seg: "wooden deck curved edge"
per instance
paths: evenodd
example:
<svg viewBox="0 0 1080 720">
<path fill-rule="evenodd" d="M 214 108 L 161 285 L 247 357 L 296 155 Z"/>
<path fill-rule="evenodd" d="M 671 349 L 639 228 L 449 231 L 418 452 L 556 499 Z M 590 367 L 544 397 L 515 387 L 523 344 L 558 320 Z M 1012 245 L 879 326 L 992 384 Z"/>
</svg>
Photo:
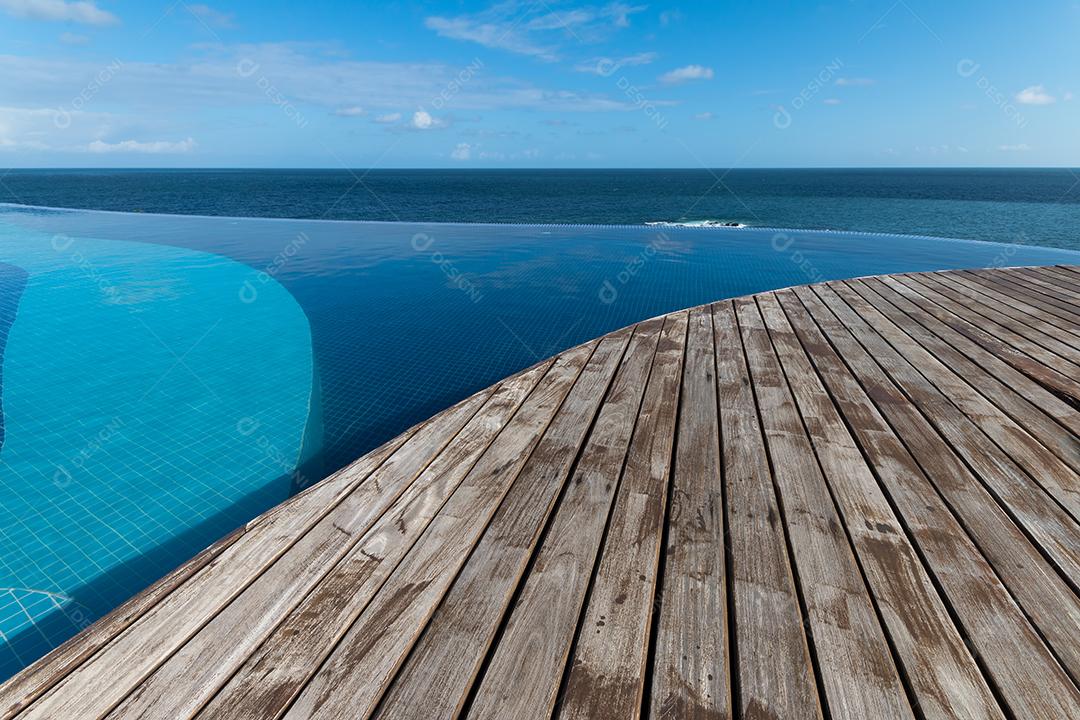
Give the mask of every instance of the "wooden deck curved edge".
<svg viewBox="0 0 1080 720">
<path fill-rule="evenodd" d="M 1080 268 L 1060 266 L 892 275 L 804 286 L 728 300 L 651 319 L 563 352 L 449 408 L 236 531 L 0 687 L 0 720 L 50 718 L 633 718 L 1080 718 Z"/>
</svg>

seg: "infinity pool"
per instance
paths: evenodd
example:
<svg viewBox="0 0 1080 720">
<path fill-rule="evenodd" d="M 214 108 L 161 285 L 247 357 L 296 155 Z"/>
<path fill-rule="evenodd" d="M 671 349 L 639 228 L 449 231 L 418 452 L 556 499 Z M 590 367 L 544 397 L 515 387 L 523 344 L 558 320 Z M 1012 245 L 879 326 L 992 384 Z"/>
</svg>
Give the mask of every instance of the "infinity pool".
<svg viewBox="0 0 1080 720">
<path fill-rule="evenodd" d="M 0 680 L 14 673 L 228 531 L 405 429 L 469 394 L 560 350 L 647 317 L 714 300 L 801 283 L 881 273 L 956 268 L 1080 262 L 1080 253 L 1035 247 L 888 235 L 716 228 L 400 224 L 163 216 L 0 206 Z"/>
</svg>

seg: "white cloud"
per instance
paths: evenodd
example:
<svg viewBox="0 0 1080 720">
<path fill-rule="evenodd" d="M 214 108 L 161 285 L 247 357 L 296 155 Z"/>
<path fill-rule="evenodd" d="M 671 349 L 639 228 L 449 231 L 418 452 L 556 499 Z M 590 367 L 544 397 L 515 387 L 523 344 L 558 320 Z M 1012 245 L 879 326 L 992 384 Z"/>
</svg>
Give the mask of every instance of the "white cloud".
<svg viewBox="0 0 1080 720">
<path fill-rule="evenodd" d="M 837 98 L 827 98 L 822 101 L 824 105 L 832 105 L 830 106 L 840 105 L 842 101 Z"/>
<path fill-rule="evenodd" d="M 1027 151 L 1031 149 L 1029 145 L 1025 143 L 1019 143 L 1021 144 L 1009 145 L 1000 145 L 998 149 L 1002 151 L 1009 152 L 1020 152 Z"/>
<path fill-rule="evenodd" d="M 1022 104 L 1035 105 L 1046 105 L 1054 103 L 1056 99 L 1046 91 L 1045 87 L 1041 85 L 1034 85 L 1021 90 L 1016 96 L 1016 100 Z"/>
<path fill-rule="evenodd" d="M 531 41 L 510 22 L 484 22 L 465 16 L 450 18 L 434 16 L 425 19 L 425 26 L 445 38 L 474 42 L 488 48 L 505 50 L 513 53 L 537 57 L 552 62 L 558 58 L 553 47 L 540 45 Z"/>
<path fill-rule="evenodd" d="M 695 120 L 705 121 L 714 119 L 715 115 L 711 112 L 707 111 L 703 112 L 694 115 Z"/>
<path fill-rule="evenodd" d="M 418 111 L 413 114 L 412 123 L 413 127 L 420 129 L 428 129 L 432 127 L 434 123 L 434 120 L 430 114 L 425 111 Z"/>
<path fill-rule="evenodd" d="M 186 6 L 187 10 L 199 20 L 213 28 L 226 29 L 235 27 L 234 20 L 234 14 L 222 12 L 203 4 L 191 4 Z"/>
<path fill-rule="evenodd" d="M 118 18 L 113 14 L 101 9 L 92 0 L 78 0 L 71 2 L 64 0 L 0 0 L 0 9 L 16 17 L 36 20 L 70 22 L 94 25 L 107 25 L 119 22 Z"/>
<path fill-rule="evenodd" d="M 29 152 L 32 147 L 43 151 L 87 154 L 90 143 L 167 138 L 181 141 L 192 132 L 183 120 L 193 112 L 227 110 L 257 123 L 275 121 L 282 109 L 267 94 L 262 78 L 308 118 L 362 106 L 366 118 L 393 131 L 425 132 L 414 124 L 414 111 L 424 107 L 432 117 L 427 132 L 450 125 L 453 118 L 434 111 L 430 104 L 457 78 L 461 68 L 437 63 L 393 63 L 352 61 L 328 53 L 334 48 L 319 44 L 282 43 L 214 45 L 197 46 L 181 63 L 126 61 L 114 72 L 99 60 L 14 55 L 0 50 L 0 129 L 5 154 Z M 586 93 L 542 87 L 504 75 L 476 74 L 454 97 L 455 111 L 466 117 L 506 110 L 542 111 L 542 116 L 573 120 L 571 113 L 630 113 L 636 106 L 614 87 L 606 93 Z M 669 105 L 670 101 L 658 96 L 653 103 L 658 107 Z M 125 157 L 117 153 L 95 157 Z M 254 75 L 239 72 L 256 68 Z"/>
<path fill-rule="evenodd" d="M 714 76 L 714 72 L 712 68 L 699 65 L 690 65 L 673 70 L 661 76 L 660 81 L 665 84 L 679 84 L 693 80 L 711 80 Z"/>
<path fill-rule="evenodd" d="M 446 127 L 449 123 L 445 120 L 441 118 L 435 117 L 426 111 L 422 110 L 417 110 L 413 115 L 409 124 L 412 129 L 421 130 L 428 130 Z"/>
<path fill-rule="evenodd" d="M 348 107 L 343 107 L 334 111 L 334 114 L 341 117 L 355 117 L 364 115 L 365 113 L 364 109 L 359 106 L 352 106 Z"/>
<path fill-rule="evenodd" d="M 603 57 L 597 57 L 577 64 L 574 69 L 578 72 L 589 73 L 604 76 L 609 76 L 622 67 L 640 66 L 650 64 L 660 56 L 655 52 L 645 52 L 619 58 Z"/>
<path fill-rule="evenodd" d="M 1073 100 L 1074 96 L 1072 92 L 1071 91 L 1067 91 L 1063 94 L 1062 99 L 1065 101 L 1069 101 Z"/>
<path fill-rule="evenodd" d="M 144 142 L 132 140 L 126 140 L 114 143 L 109 143 L 99 140 L 89 143 L 86 149 L 93 153 L 128 153 L 151 154 L 178 153 L 187 153 L 193 151 L 196 145 L 195 141 L 190 137 L 185 140 L 177 142 L 165 141 L 158 141 Z"/>
<path fill-rule="evenodd" d="M 450 155 L 452 159 L 460 161 L 466 161 L 471 158 L 472 146 L 468 143 L 461 142 L 457 144 L 453 151 L 451 151 Z"/>
<path fill-rule="evenodd" d="M 873 85 L 877 82 L 873 78 L 855 77 L 853 78 L 841 77 L 835 80 L 835 84 L 839 86 L 869 86 Z"/>
<path fill-rule="evenodd" d="M 597 42 L 608 36 L 612 30 L 629 27 L 631 16 L 644 11 L 647 7 L 614 2 L 601 6 L 589 6 L 564 10 L 553 10 L 545 3 L 522 4 L 515 0 L 506 0 L 481 12 L 450 17 L 442 16 L 430 16 L 425 19 L 425 26 L 442 37 L 476 43 L 486 47 L 534 57 L 549 62 L 559 59 L 558 42 L 568 35 L 577 43 Z"/>
</svg>

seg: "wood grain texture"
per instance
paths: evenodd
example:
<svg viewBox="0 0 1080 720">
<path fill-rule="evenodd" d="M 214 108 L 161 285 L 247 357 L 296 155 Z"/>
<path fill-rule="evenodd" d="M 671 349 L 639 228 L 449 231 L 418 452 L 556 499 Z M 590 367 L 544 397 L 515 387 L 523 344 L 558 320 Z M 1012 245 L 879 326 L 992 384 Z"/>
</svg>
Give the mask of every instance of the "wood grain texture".
<svg viewBox="0 0 1080 720">
<path fill-rule="evenodd" d="M 818 672 L 824 690 L 830 718 L 914 718 L 867 589 L 811 445 L 757 304 L 750 298 L 735 300 L 736 311 L 779 499 L 779 507 L 788 537 L 808 620 Z"/>
<path fill-rule="evenodd" d="M 321 491 L 312 492 L 296 512 L 276 513 L 274 521 L 262 524 L 245 536 L 247 544 L 235 544 L 202 572 L 173 592 L 87 662 L 76 669 L 62 683 L 36 703 L 21 716 L 31 718 L 102 717 L 203 627 L 292 546 L 314 525 L 337 507 L 337 502 L 345 499 L 351 486 L 338 490 L 334 483 Z M 391 445 L 379 453 L 366 456 L 361 466 L 351 466 L 358 485 L 399 448 Z M 74 692 L 64 692 L 68 685 Z"/>
<path fill-rule="evenodd" d="M 858 283 L 836 284 L 837 292 L 851 304 L 873 312 L 871 320 L 882 336 L 935 387 L 958 408 L 1019 467 L 1071 514 L 1074 521 L 1080 516 L 1080 478 L 1063 459 L 1052 452 L 1045 444 L 1056 437 L 1063 455 L 1075 450 L 1075 438 L 1064 432 L 1057 434 L 1058 426 L 1053 422 L 1039 428 L 1041 413 L 1029 405 L 1013 408 L 1019 417 L 1010 416 L 1001 406 L 1013 407 L 1009 402 L 1000 403 L 1002 396 L 1009 397 L 1010 389 L 1000 385 L 976 366 L 967 365 L 965 357 L 951 352 L 951 347 L 938 345 L 931 336 L 925 336 L 890 305 Z"/>
<path fill-rule="evenodd" d="M 223 539 L 0 687 L 0 720 L 370 718 L 629 718 L 713 720 L 740 718 L 1080 718 L 1080 320 L 1080 266 L 881 276 L 792 288 L 675 312 L 620 330 L 536 364 L 422 423 Z"/>
<path fill-rule="evenodd" d="M 987 332 L 978 325 L 956 315 L 935 303 L 922 288 L 901 277 L 886 276 L 879 279 L 947 327 L 1013 367 L 1050 390 L 1066 396 L 1080 397 L 1080 383 L 1050 367 Z"/>
<path fill-rule="evenodd" d="M 904 528 L 874 476 L 870 463 L 878 459 L 871 444 L 865 458 L 839 410 L 845 409 L 845 397 L 858 396 L 857 383 L 813 327 L 813 322 L 792 294 L 784 292 L 758 297 L 758 304 L 799 408 L 824 476 L 828 482 L 884 624 L 922 716 L 929 718 L 1003 718 L 1002 714 L 975 661 L 951 619 Z M 860 423 L 857 433 L 888 432 L 879 416 L 873 416 L 872 422 Z M 822 378 L 841 389 L 835 404 Z M 802 330 L 798 336 L 791 324 Z"/>
<path fill-rule="evenodd" d="M 1074 313 L 1080 312 L 1080 297 L 1063 291 L 1060 285 L 1052 282 L 1036 268 L 1010 268 L 1003 272 L 979 271 L 980 277 L 989 278 L 1012 285 L 1021 285 L 1031 289 L 1043 300 Z M 1064 274 L 1066 280 L 1072 282 L 1070 273 L 1068 268 L 1055 268 Z"/>
<path fill-rule="evenodd" d="M 496 514 L 490 526 L 389 689 L 376 716 L 382 720 L 410 720 L 416 717 L 454 717 L 460 711 L 525 571 L 542 532 L 567 481 L 573 463 L 625 351 L 631 332 L 622 331 L 604 338 Z"/>
<path fill-rule="evenodd" d="M 660 318 L 638 326 L 561 502 L 518 597 L 512 613 L 474 696 L 468 717 L 515 720 L 550 715 L 555 702 L 606 522 L 648 379 L 663 322 Z"/>
<path fill-rule="evenodd" d="M 304 688 L 284 717 L 309 718 L 369 717 L 383 692 L 498 508 L 585 365 L 596 344 L 586 344 L 559 356 L 536 388 L 471 469 L 406 556 Z"/>
<path fill-rule="evenodd" d="M 153 585 L 130 599 L 109 614 L 12 678 L 0 688 L 0 705 L 3 709 L 0 719 L 8 720 L 62 680 L 69 672 L 92 656 L 98 650 L 106 645 L 173 591 L 203 569 L 241 537 L 249 528 L 241 527 L 215 543 Z"/>
<path fill-rule="evenodd" d="M 1025 288 L 1014 283 L 1002 286 L 978 278 L 956 273 L 940 275 L 939 280 L 947 283 L 970 298 L 990 307 L 994 307 L 996 311 L 1038 331 L 1060 339 L 1067 343 L 1075 343 L 1080 337 L 1073 333 L 1074 323 L 1067 318 L 1060 317 L 1053 308 L 1048 309 L 1037 298 L 1033 298 Z"/>
<path fill-rule="evenodd" d="M 696 308 L 689 313 L 689 325 L 678 422 L 678 442 L 673 472 L 663 586 L 661 590 L 651 696 L 651 717 L 661 720 L 709 720 L 732 717 L 730 642 L 727 598 L 721 452 L 712 315 L 708 308 Z"/>
<path fill-rule="evenodd" d="M 1080 578 L 1080 526 L 1006 453 L 987 434 L 1000 437 L 1004 423 L 998 413 L 968 385 L 958 378 L 922 348 L 910 343 L 875 309 L 840 282 L 821 291 L 827 304 L 844 318 L 853 332 L 906 395 L 912 399 L 960 457 L 964 459 L 1008 513 L 1038 542 L 1067 580 Z M 1053 473 L 1057 467 L 1047 466 L 1045 473 Z"/>
<path fill-rule="evenodd" d="M 196 713 L 256 651 L 273 653 L 274 676 L 261 672 L 258 683 L 261 690 L 279 697 L 287 694 L 278 679 L 300 666 L 306 674 L 320 639 L 337 627 L 337 609 L 362 606 L 406 552 L 477 457 L 489 445 L 547 369 L 542 365 L 501 385 L 430 463 L 421 453 L 402 464 L 386 464 L 371 477 L 370 492 L 354 492 L 291 549 L 129 697 L 109 716 L 115 720 L 151 716 L 168 711 L 182 718 Z M 296 644 L 303 644 L 303 663 L 296 663 Z M 244 685 L 242 673 L 233 686 Z M 313 613 L 319 620 L 315 627 L 310 623 Z"/>
<path fill-rule="evenodd" d="M 851 389 L 845 413 L 852 428 L 867 430 L 859 433 L 862 447 L 873 454 L 875 467 L 954 612 L 959 617 L 965 637 L 999 692 L 1020 717 L 1068 717 L 1079 700 L 1076 689 L 1027 619 L 1031 617 L 1059 654 L 1076 658 L 1076 644 L 1070 640 L 1080 626 L 1080 607 L 1074 594 L 931 426 L 915 405 L 909 402 L 856 339 L 846 323 L 822 300 L 815 288 L 798 288 L 794 291 L 864 391 Z M 842 373 L 825 373 L 825 379 L 843 379 Z M 1026 661 L 1020 665 L 1012 659 L 1023 657 Z"/>
<path fill-rule="evenodd" d="M 1029 377 L 951 328 L 921 308 L 900 289 L 878 278 L 861 283 L 913 322 L 903 322 L 906 331 L 914 336 L 937 356 L 966 377 L 979 378 L 978 386 L 986 392 L 987 396 L 1050 447 L 1075 470 L 1080 469 L 1080 447 L 1076 441 L 1080 428 L 1080 412 Z M 889 315 L 896 322 L 898 316 L 894 313 Z"/>
<path fill-rule="evenodd" d="M 1060 299 L 1051 289 L 1029 281 L 1028 276 L 1019 274 L 1005 276 L 998 274 L 988 274 L 977 272 L 968 272 L 956 275 L 971 284 L 979 287 L 992 296 L 1001 298 L 1008 302 L 1008 298 L 1014 298 L 1028 305 L 1033 306 L 1043 311 L 1055 328 L 1075 335 L 1075 329 L 1080 323 L 1080 309 Z"/>
<path fill-rule="evenodd" d="M 1056 339 L 996 311 L 999 305 L 992 309 L 981 306 L 968 294 L 960 292 L 933 274 L 905 276 L 905 279 L 921 286 L 929 297 L 952 312 L 985 328 L 994 335 L 1069 377 L 1077 377 L 1080 369 L 1070 356 L 1074 354 L 1074 349 Z"/>
<path fill-rule="evenodd" d="M 730 530 L 731 562 L 729 590 L 732 594 L 740 708 L 736 715 L 751 717 L 818 718 L 822 715 L 808 643 L 767 454 L 734 306 L 728 301 L 713 306 L 718 388 L 726 496 L 726 525 Z"/>
<path fill-rule="evenodd" d="M 650 380 L 640 409 L 617 496 L 608 525 L 602 554 L 581 622 L 580 635 L 570 667 L 566 693 L 558 717 L 588 719 L 636 717 L 640 714 L 647 666 L 647 654 L 666 510 L 687 327 L 687 313 L 679 313 L 667 316 L 654 359 Z"/>
</svg>

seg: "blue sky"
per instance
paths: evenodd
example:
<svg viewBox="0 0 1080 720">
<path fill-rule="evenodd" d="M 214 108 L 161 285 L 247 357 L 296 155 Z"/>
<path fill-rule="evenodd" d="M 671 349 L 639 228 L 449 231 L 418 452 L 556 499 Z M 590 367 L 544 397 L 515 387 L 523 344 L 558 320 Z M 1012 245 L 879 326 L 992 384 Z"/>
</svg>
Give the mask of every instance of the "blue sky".
<svg viewBox="0 0 1080 720">
<path fill-rule="evenodd" d="M 565 2 L 550 0 L 491 2 L 345 2 L 282 0 L 202 3 L 110 0 L 0 0 L 0 167 L 702 167 L 893 166 L 1079 166 L 1080 156 L 1080 2 L 1045 0 L 1033 3 L 955 0 L 838 0 L 834 2 Z"/>
</svg>

